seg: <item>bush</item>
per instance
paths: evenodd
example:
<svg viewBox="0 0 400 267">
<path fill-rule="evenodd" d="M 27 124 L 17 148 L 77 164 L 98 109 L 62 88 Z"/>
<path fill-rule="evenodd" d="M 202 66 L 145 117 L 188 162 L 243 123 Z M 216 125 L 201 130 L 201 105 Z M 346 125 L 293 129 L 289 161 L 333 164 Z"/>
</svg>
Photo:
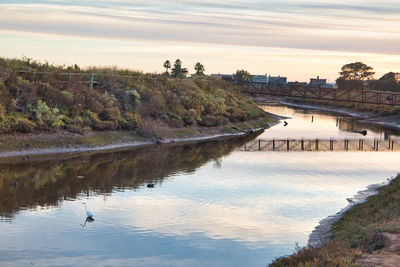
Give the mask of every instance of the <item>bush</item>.
<svg viewBox="0 0 400 267">
<path fill-rule="evenodd" d="M 33 122 L 26 118 L 21 114 L 11 114 L 4 119 L 0 119 L 0 132 L 5 133 L 29 133 L 34 132 L 37 125 Z"/>
</svg>

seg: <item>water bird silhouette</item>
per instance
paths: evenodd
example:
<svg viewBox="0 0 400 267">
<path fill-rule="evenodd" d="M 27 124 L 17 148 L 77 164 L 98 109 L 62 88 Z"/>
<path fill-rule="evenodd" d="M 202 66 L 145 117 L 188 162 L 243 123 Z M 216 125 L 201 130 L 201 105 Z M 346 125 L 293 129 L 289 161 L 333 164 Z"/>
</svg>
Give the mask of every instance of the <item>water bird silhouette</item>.
<svg viewBox="0 0 400 267">
<path fill-rule="evenodd" d="M 154 188 L 155 185 L 153 184 L 147 184 L 147 187 L 150 188 Z"/>
<path fill-rule="evenodd" d="M 364 136 L 368 135 L 367 134 L 367 131 L 365 130 L 363 130 L 359 131 L 355 130 L 350 132 L 362 134 Z"/>
</svg>

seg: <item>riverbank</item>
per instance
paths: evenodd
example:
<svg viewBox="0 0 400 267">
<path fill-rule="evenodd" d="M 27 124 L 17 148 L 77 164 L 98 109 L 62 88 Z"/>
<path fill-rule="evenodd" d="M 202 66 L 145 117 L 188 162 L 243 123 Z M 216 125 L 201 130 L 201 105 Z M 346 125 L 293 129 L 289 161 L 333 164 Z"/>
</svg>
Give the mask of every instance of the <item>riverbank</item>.
<svg viewBox="0 0 400 267">
<path fill-rule="evenodd" d="M 331 238 L 321 246 L 312 246 L 310 243 L 307 247 L 301 248 L 297 248 L 295 254 L 277 259 L 269 266 L 360 266 L 375 266 L 377 258 L 384 258 L 375 256 L 383 253 L 386 257 L 387 261 L 394 260 L 399 257 L 399 252 L 388 254 L 386 249 L 393 245 L 383 233 L 388 233 L 395 234 L 398 240 L 400 232 L 400 211 L 398 207 L 400 204 L 400 175 L 396 178 L 390 179 L 385 187 L 384 184 L 372 186 L 367 190 L 358 195 L 360 202 L 356 201 L 340 213 L 330 227 L 331 234 Z M 372 192 L 377 192 L 377 194 L 371 196 Z"/>
<path fill-rule="evenodd" d="M 155 132 L 153 136 L 144 136 L 135 131 L 89 131 L 83 134 L 72 133 L 65 131 L 53 133 L 17 134 L 0 136 L 0 160 L 4 161 L 7 158 L 22 158 L 22 160 L 28 160 L 30 156 L 36 156 L 52 154 L 93 152 L 100 151 L 124 149 L 137 146 L 152 145 L 160 143 L 183 142 L 215 139 L 230 136 L 237 136 L 257 132 L 270 127 L 279 122 L 280 117 L 272 114 L 267 114 L 265 118 L 234 124 L 229 124 L 224 126 L 207 128 L 203 127 L 166 128 L 159 132 Z"/>
</svg>

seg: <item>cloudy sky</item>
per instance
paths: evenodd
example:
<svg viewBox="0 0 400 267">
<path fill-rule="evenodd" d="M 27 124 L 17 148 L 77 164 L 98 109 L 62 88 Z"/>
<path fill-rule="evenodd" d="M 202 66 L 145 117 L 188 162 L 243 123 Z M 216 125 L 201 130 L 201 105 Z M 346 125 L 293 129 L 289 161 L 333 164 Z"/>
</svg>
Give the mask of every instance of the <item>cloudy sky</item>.
<svg viewBox="0 0 400 267">
<path fill-rule="evenodd" d="M 288 76 L 289 80 L 307 80 L 318 75 L 332 81 L 337 78 L 341 65 L 356 61 L 362 61 L 375 68 L 378 77 L 389 71 L 400 72 L 400 0 L 367 1 L 363 0 L 333 0 L 329 1 L 309 0 L 250 0 L 246 1 L 228 0 L 221 2 L 206 0 L 148 0 L 144 1 L 130 0 L 40 0 L 34 1 L 12 0 L 0 0 L 0 57 L 18 57 L 25 56 L 58 64 L 72 64 L 104 66 L 114 65 L 149 72 L 161 72 L 163 60 L 180 58 L 191 71 L 196 61 L 204 63 L 207 73 L 232 73 L 239 69 L 247 69 L 253 74 L 265 74 Z"/>
</svg>

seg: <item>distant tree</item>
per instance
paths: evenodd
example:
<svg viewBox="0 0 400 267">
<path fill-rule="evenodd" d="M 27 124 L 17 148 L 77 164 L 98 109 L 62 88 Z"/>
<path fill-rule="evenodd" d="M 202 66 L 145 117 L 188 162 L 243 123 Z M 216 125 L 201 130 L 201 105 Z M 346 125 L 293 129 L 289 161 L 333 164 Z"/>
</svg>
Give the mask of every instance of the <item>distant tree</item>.
<svg viewBox="0 0 400 267">
<path fill-rule="evenodd" d="M 375 80 L 370 82 L 373 90 L 386 91 L 400 91 L 400 84 L 396 81 L 395 77 L 395 73 L 391 72 L 384 74 L 379 80 Z"/>
<path fill-rule="evenodd" d="M 374 71 L 373 73 L 373 68 L 361 62 L 354 62 L 356 63 L 352 63 L 344 65 L 341 69 L 342 71 L 338 73 L 342 76 L 339 77 L 345 80 L 365 80 L 371 78 L 372 78 L 375 73 Z"/>
<path fill-rule="evenodd" d="M 176 59 L 175 64 L 174 62 L 174 67 L 173 67 L 171 72 L 171 76 L 175 78 L 185 78 L 188 72 L 187 68 L 182 68 L 182 63 L 180 59 Z"/>
<path fill-rule="evenodd" d="M 166 60 L 163 65 L 166 70 L 165 74 L 169 74 L 169 69 L 171 68 L 171 64 L 169 60 Z"/>
<path fill-rule="evenodd" d="M 395 74 L 394 72 L 390 72 L 385 74 L 378 80 L 391 80 L 395 81 Z"/>
<path fill-rule="evenodd" d="M 204 67 L 200 62 L 197 62 L 195 65 L 194 69 L 195 69 L 197 75 L 204 75 L 205 68 Z"/>
<path fill-rule="evenodd" d="M 368 79 L 373 78 L 374 73 L 373 68 L 361 62 L 355 62 L 353 63 L 346 64 L 341 68 L 340 77 L 335 81 L 339 89 L 365 89 L 367 85 L 364 81 Z"/>
<path fill-rule="evenodd" d="M 251 75 L 248 71 L 244 70 L 237 70 L 236 75 L 235 73 L 234 78 L 237 83 L 241 83 L 250 82 L 251 80 Z"/>
</svg>

